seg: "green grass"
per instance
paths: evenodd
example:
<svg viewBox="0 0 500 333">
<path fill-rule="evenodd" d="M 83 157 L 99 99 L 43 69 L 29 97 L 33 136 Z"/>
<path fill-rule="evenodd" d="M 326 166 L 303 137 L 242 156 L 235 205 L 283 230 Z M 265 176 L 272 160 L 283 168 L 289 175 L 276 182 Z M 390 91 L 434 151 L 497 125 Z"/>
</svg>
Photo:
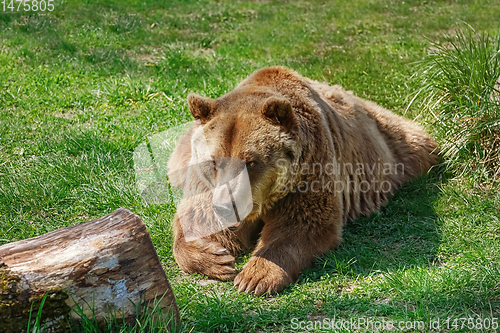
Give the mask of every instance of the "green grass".
<svg viewBox="0 0 500 333">
<path fill-rule="evenodd" d="M 212 97 L 223 95 L 254 70 L 268 65 L 285 65 L 315 79 L 343 85 L 347 89 L 421 123 L 445 144 L 441 131 L 417 102 L 407 106 L 420 86 L 410 77 L 421 68 L 415 63 L 427 57 L 433 42 L 442 43 L 466 22 L 480 33 L 499 34 L 500 2 L 492 0 L 408 1 L 365 0 L 353 1 L 167 1 L 149 2 L 128 0 L 116 1 L 57 1 L 53 13 L 0 14 L 0 244 L 16 241 L 105 215 L 122 206 L 140 215 L 146 224 L 176 295 L 186 332 L 244 332 L 293 331 L 292 319 L 306 320 L 375 318 L 396 321 L 426 321 L 440 319 L 440 331 L 445 331 L 443 320 L 464 317 L 483 318 L 500 317 L 500 196 L 497 185 L 485 184 L 476 172 L 458 173 L 454 169 L 436 168 L 430 174 L 403 186 L 380 212 L 348 223 L 341 248 L 326 254 L 300 276 L 299 281 L 271 299 L 238 294 L 231 284 L 180 272 L 172 256 L 170 223 L 175 209 L 170 205 L 145 205 L 135 188 L 132 152 L 145 138 L 191 119 L 184 99 L 190 91 Z M 121 327 L 121 332 L 134 331 L 133 327 Z M 248 255 L 237 262 L 241 268 Z"/>
<path fill-rule="evenodd" d="M 151 333 L 174 332 L 181 332 L 183 329 L 182 323 L 177 322 L 174 318 L 172 314 L 162 310 L 162 308 L 159 304 L 160 299 L 156 299 L 146 307 L 140 304 L 134 304 L 136 311 L 136 316 L 131 320 L 126 320 L 119 311 L 111 311 L 104 316 L 103 322 L 96 321 L 96 314 L 92 304 L 78 304 L 75 300 L 73 312 L 78 316 L 79 320 L 70 319 L 67 323 L 63 315 L 54 322 L 48 322 L 44 316 L 46 299 L 51 297 L 49 290 L 37 303 L 34 308 L 35 302 L 31 303 L 31 308 L 28 315 L 27 328 L 27 333 L 37 333 L 56 330 L 57 332 L 65 330 L 78 333 L 120 332 Z M 89 317 L 82 307 L 89 307 L 93 315 Z"/>
<path fill-rule="evenodd" d="M 476 33 L 470 25 L 466 31 L 460 30 L 453 36 L 449 36 L 444 43 L 434 43 L 434 51 L 421 63 L 421 67 L 415 74 L 422 87 L 415 97 L 420 97 L 425 108 L 427 108 L 442 144 L 441 148 L 449 166 L 459 171 L 470 171 L 481 175 L 484 182 L 489 181 L 500 182 L 500 35 L 491 35 L 487 33 Z"/>
</svg>

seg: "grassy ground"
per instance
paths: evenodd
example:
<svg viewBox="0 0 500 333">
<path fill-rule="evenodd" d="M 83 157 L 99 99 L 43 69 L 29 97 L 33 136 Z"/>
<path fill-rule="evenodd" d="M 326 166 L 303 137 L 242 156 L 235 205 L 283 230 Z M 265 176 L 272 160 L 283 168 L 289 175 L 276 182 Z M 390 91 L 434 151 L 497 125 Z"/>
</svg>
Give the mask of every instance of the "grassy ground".
<svg viewBox="0 0 500 333">
<path fill-rule="evenodd" d="M 309 77 L 341 85 L 358 95 L 419 121 L 432 133 L 417 105 L 405 109 L 415 89 L 409 78 L 415 69 L 414 63 L 425 56 L 429 46 L 426 37 L 437 42 L 467 22 L 480 31 L 499 32 L 500 4 L 497 0 L 403 1 L 370 0 L 348 1 L 167 1 L 147 2 L 130 0 L 84 1 L 56 1 L 51 13 L 0 13 L 0 245 L 31 237 L 107 214 L 119 207 L 127 207 L 141 216 L 147 225 L 181 307 L 186 331 L 292 331 L 301 320 L 346 319 L 370 318 L 382 321 L 423 321 L 429 331 L 429 320 L 440 320 L 439 332 L 453 327 L 453 318 L 500 318 L 500 195 L 497 188 L 480 183 L 474 174 L 455 174 L 438 169 L 402 188 L 379 213 L 351 222 L 345 229 L 342 247 L 319 258 L 314 266 L 303 273 L 298 282 L 271 299 L 236 293 L 231 284 L 180 273 L 172 256 L 170 222 L 174 212 L 173 206 L 146 205 L 135 190 L 132 152 L 146 137 L 191 119 L 184 99 L 190 91 L 214 98 L 230 90 L 253 70 L 270 65 L 286 65 Z M 240 268 L 248 257 L 239 260 Z"/>
</svg>

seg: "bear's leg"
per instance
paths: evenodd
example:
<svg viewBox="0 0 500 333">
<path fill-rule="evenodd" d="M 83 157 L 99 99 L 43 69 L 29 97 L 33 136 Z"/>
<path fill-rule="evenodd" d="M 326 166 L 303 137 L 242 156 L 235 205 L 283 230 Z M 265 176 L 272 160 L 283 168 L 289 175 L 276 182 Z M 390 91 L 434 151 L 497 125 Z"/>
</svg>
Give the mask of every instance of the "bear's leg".
<svg viewBox="0 0 500 333">
<path fill-rule="evenodd" d="M 182 270 L 191 273 L 199 273 L 204 275 L 222 280 L 233 280 L 237 273 L 234 267 L 234 261 L 236 256 L 243 252 L 248 251 L 255 245 L 257 236 L 260 231 L 259 226 L 259 221 L 245 225 L 234 232 L 227 230 L 227 229 L 212 235 L 186 242 L 177 214 L 174 219 L 173 229 L 175 237 L 173 250 L 176 261 Z"/>
<path fill-rule="evenodd" d="M 191 273 L 199 273 L 204 275 L 222 280 L 232 280 L 236 276 L 237 272 L 234 266 L 235 257 L 225 248 L 220 244 L 211 240 L 210 237 L 201 238 L 186 242 L 177 215 L 174 219 L 174 231 L 175 235 L 173 251 L 175 259 L 181 269 L 186 272 Z"/>
<path fill-rule="evenodd" d="M 273 295 L 280 291 L 289 284 L 293 283 L 298 277 L 302 270 L 310 266 L 316 257 L 338 245 L 341 240 L 342 220 L 340 216 L 332 219 L 332 215 L 328 216 L 323 215 L 318 218 L 325 217 L 321 222 L 312 221 L 312 217 L 305 219 L 288 223 L 283 220 L 274 220 L 264 226 L 259 242 L 251 258 L 235 279 L 234 283 L 239 292 L 250 292 L 254 291 L 257 296 L 264 294 Z M 301 218 L 308 218 L 306 215 Z"/>
</svg>

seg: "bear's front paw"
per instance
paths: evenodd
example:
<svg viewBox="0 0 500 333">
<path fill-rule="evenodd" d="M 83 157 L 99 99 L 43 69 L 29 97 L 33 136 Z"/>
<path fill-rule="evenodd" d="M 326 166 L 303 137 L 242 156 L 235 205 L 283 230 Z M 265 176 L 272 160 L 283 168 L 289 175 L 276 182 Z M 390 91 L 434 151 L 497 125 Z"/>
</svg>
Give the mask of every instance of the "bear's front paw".
<svg viewBox="0 0 500 333">
<path fill-rule="evenodd" d="M 291 284 L 293 281 L 289 274 L 276 264 L 262 257 L 252 257 L 237 276 L 234 281 L 234 285 L 238 288 L 238 292 L 243 292 L 248 293 L 255 291 L 255 296 L 260 296 L 264 294 L 273 295 L 280 291 L 289 284 Z"/>
<path fill-rule="evenodd" d="M 175 258 L 181 268 L 185 271 L 191 273 L 199 273 L 204 275 L 222 280 L 233 280 L 237 273 L 234 264 L 235 259 L 229 251 L 217 243 L 208 241 L 204 239 L 199 239 L 191 242 L 185 243 L 183 247 L 179 248 L 174 251 Z"/>
</svg>

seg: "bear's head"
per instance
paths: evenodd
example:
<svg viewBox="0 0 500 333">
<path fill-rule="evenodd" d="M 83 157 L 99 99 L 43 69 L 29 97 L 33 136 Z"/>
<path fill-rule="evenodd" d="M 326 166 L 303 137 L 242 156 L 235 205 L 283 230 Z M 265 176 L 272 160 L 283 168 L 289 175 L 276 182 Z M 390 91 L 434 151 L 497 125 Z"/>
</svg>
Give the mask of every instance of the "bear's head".
<svg viewBox="0 0 500 333">
<path fill-rule="evenodd" d="M 213 191 L 213 209 L 219 220 L 234 230 L 239 224 L 255 220 L 271 207 L 273 203 L 287 194 L 284 186 L 290 165 L 297 159 L 300 153 L 300 145 L 297 133 L 298 129 L 298 122 L 291 103 L 288 99 L 272 91 L 243 88 L 238 88 L 216 100 L 193 94 L 188 95 L 189 110 L 200 125 L 191 138 L 191 165 L 197 165 L 197 174 Z"/>
</svg>

